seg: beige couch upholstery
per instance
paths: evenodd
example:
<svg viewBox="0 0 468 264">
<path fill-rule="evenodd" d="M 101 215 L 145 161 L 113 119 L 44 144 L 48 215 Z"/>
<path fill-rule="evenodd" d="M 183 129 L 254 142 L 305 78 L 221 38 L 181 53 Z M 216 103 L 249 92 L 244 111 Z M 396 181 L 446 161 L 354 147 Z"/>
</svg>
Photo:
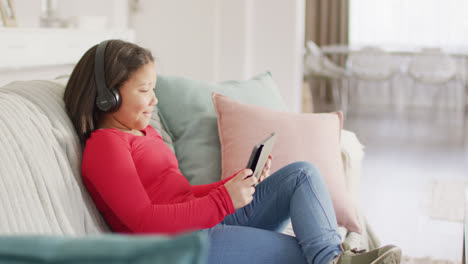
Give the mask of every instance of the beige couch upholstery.
<svg viewBox="0 0 468 264">
<path fill-rule="evenodd" d="M 74 236 L 80 236 L 110 232 L 94 205 L 82 183 L 80 175 L 81 149 L 71 122 L 66 114 L 62 97 L 67 79 L 17 82 L 0 87 L 0 216 L 0 234 L 48 234 Z M 342 131 L 342 155 L 345 167 L 347 185 L 355 201 L 357 205 L 359 201 L 359 189 L 360 167 L 363 155 L 362 146 L 352 132 Z M 376 241 L 366 223 L 363 222 L 365 231 L 362 235 L 349 233 L 342 227 L 339 232 L 357 246 L 368 248 Z M 171 139 L 162 127 L 157 114 L 155 114 L 151 123 L 159 132 L 168 144 Z"/>
</svg>

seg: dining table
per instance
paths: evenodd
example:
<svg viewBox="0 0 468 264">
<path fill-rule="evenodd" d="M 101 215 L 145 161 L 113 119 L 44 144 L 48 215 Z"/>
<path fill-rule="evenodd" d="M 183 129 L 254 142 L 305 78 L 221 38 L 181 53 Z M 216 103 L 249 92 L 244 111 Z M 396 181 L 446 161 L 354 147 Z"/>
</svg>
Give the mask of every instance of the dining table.
<svg viewBox="0 0 468 264">
<path fill-rule="evenodd" d="M 385 44 L 376 46 L 374 45 L 371 47 L 377 47 L 391 55 L 400 56 L 412 56 L 417 55 L 429 50 L 436 50 L 449 55 L 458 60 L 462 61 L 462 63 L 464 70 L 460 72 L 464 75 L 463 82 L 463 87 L 464 105 L 462 106 L 464 127 L 466 127 L 468 122 L 466 119 L 468 118 L 468 45 L 462 46 L 445 46 L 441 47 L 408 45 L 398 45 Z M 342 58 L 353 53 L 357 53 L 370 45 L 356 44 L 345 45 L 341 44 L 332 44 L 330 45 L 324 45 L 320 47 L 323 54 L 332 57 L 333 59 Z"/>
</svg>

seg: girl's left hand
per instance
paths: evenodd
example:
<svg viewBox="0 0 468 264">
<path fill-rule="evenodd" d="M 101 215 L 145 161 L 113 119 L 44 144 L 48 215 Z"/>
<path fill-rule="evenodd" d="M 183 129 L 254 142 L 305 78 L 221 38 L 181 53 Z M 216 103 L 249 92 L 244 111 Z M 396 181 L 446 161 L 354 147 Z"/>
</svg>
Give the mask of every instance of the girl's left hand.
<svg viewBox="0 0 468 264">
<path fill-rule="evenodd" d="M 266 163 L 264 167 L 261 175 L 258 182 L 260 182 L 264 180 L 265 179 L 270 176 L 270 172 L 272 161 L 273 156 L 270 154 Z"/>
</svg>

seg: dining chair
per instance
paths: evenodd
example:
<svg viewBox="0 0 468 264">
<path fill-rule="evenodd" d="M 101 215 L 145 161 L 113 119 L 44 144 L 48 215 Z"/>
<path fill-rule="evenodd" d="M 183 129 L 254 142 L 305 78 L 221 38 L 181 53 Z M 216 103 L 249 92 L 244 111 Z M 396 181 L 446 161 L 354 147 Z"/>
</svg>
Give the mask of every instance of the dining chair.
<svg viewBox="0 0 468 264">
<path fill-rule="evenodd" d="M 360 97 L 375 102 L 386 103 L 396 107 L 397 102 L 401 104 L 401 101 L 397 101 L 398 98 L 393 83 L 394 79 L 400 71 L 400 65 L 394 56 L 377 46 L 365 46 L 355 52 L 351 52 L 348 57 L 346 68 L 350 71 L 352 78 L 351 92 L 350 96 L 353 103 L 357 101 L 356 97 Z M 362 86 L 368 86 L 373 85 L 365 90 L 369 92 L 376 91 L 376 87 L 383 85 L 388 90 L 386 95 L 378 97 L 379 100 L 373 100 L 369 94 L 363 94 L 361 90 Z M 387 97 L 386 98 L 385 102 L 380 99 Z"/>
<path fill-rule="evenodd" d="M 463 129 L 463 134 L 465 134 L 467 118 L 467 85 L 464 72 L 462 72 L 462 67 L 458 67 L 456 59 L 438 48 L 432 48 L 430 49 L 423 49 L 412 57 L 408 65 L 408 74 L 412 79 L 414 84 L 411 90 L 410 102 L 414 104 L 418 100 L 425 99 L 433 109 L 435 114 L 442 115 L 440 120 L 451 123 L 460 124 Z M 448 114 L 452 111 L 454 111 L 452 115 Z M 415 92 L 419 90 L 419 95 Z"/>
<path fill-rule="evenodd" d="M 347 81 L 350 74 L 345 68 L 339 66 L 322 53 L 321 49 L 312 41 L 308 41 L 306 44 L 306 48 L 304 56 L 304 79 L 307 80 L 313 79 L 320 80 L 328 80 L 332 82 L 332 88 L 334 100 L 339 104 L 345 117 L 346 115 L 348 98 L 347 100 L 348 88 L 348 83 Z"/>
<path fill-rule="evenodd" d="M 439 49 L 422 49 L 420 53 L 415 54 L 410 60 L 408 64 L 408 74 L 415 83 L 424 86 L 425 94 L 429 93 L 430 87 L 435 88 L 431 99 L 431 105 L 442 107 L 443 99 L 445 99 L 446 107 L 458 107 L 463 104 L 457 103 L 457 98 L 462 98 L 462 96 L 456 96 L 456 88 L 450 89 L 449 83 L 453 81 L 457 84 L 461 84 L 462 82 L 459 72 L 458 72 L 456 60 L 452 57 Z M 414 102 L 416 96 L 415 89 L 411 89 L 413 90 L 410 102 Z M 452 90 L 452 98 L 450 98 L 450 90 Z"/>
</svg>

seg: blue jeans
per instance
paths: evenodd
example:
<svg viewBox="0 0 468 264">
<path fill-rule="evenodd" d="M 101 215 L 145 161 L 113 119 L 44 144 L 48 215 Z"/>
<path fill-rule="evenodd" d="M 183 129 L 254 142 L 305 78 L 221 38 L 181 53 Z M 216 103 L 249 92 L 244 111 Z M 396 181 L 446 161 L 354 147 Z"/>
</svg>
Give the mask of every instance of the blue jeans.
<svg viewBox="0 0 468 264">
<path fill-rule="evenodd" d="M 327 264 L 336 256 L 342 252 L 340 247 L 341 237 L 337 230 L 337 222 L 331 199 L 321 174 L 315 166 L 307 162 L 296 162 L 282 168 L 257 185 L 253 201 L 248 205 L 239 209 L 233 214 L 228 216 L 218 225 L 208 230 L 210 241 L 210 249 L 207 262 L 211 264 L 284 263 L 306 263 Z M 290 218 L 296 237 L 280 233 L 287 223 Z"/>
</svg>

